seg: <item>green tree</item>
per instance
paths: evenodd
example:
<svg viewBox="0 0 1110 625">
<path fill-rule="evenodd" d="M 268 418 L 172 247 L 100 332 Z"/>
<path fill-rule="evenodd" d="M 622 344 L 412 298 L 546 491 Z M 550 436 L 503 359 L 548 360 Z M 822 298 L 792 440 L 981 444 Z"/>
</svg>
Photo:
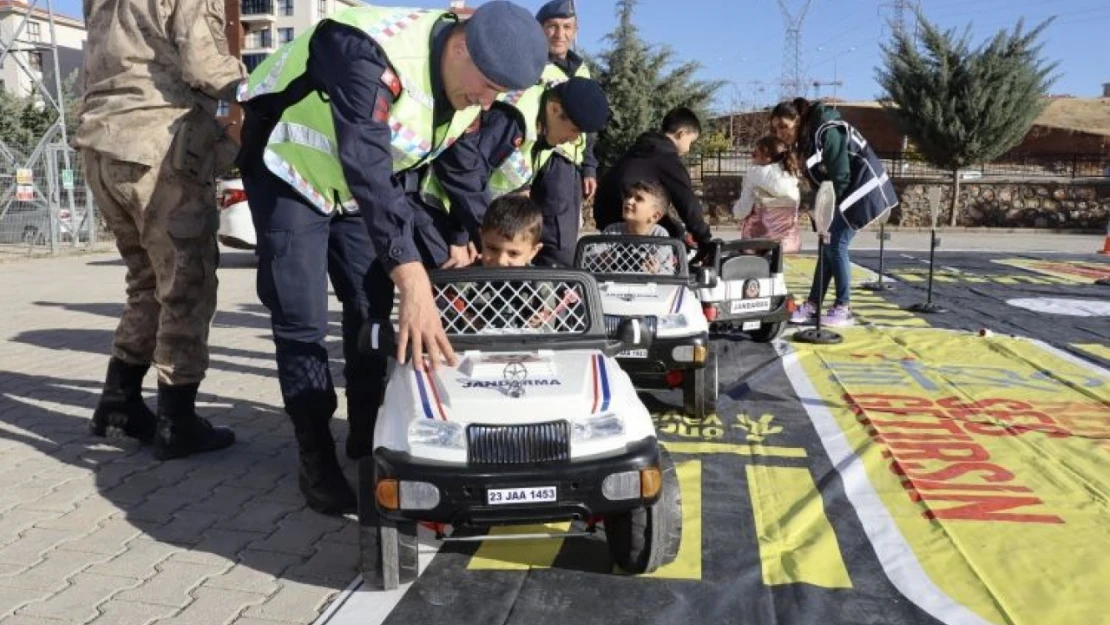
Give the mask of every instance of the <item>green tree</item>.
<svg viewBox="0 0 1110 625">
<path fill-rule="evenodd" d="M 891 43 L 883 45 L 884 66 L 877 70 L 879 83 L 887 93 L 882 105 L 895 118 L 926 160 L 953 173 L 950 224 L 956 226 L 958 212 L 959 170 L 970 165 L 992 161 L 1020 142 L 1047 103 L 1047 90 L 1054 80 L 1055 63 L 1046 63 L 1040 56 L 1041 46 L 1036 40 L 1052 20 L 1047 20 L 1026 33 L 1020 20 L 1012 31 L 1002 30 L 978 47 L 972 48 L 969 26 L 959 35 L 953 29 L 942 31 L 919 13 L 919 44 L 909 34 L 899 30 Z"/>
<path fill-rule="evenodd" d="M 606 92 L 612 113 L 609 125 L 600 134 L 595 150 L 602 172 L 627 150 L 641 133 L 657 128 L 666 112 L 675 106 L 687 106 L 697 111 L 703 116 L 721 82 L 696 80 L 694 76 L 701 66 L 696 61 L 674 65 L 675 54 L 669 47 L 652 45 L 642 39 L 633 21 L 633 15 L 637 0 L 619 0 L 616 4 L 617 26 L 606 38 L 611 46 L 598 55 L 594 74 Z"/>
<path fill-rule="evenodd" d="M 0 139 L 17 158 L 24 159 L 30 156 L 40 139 L 57 120 L 57 110 L 36 92 L 24 97 L 19 97 L 0 89 Z M 66 111 L 67 136 L 71 139 L 76 131 L 79 108 L 79 99 L 76 94 L 77 72 L 75 71 L 63 81 L 63 105 Z"/>
</svg>

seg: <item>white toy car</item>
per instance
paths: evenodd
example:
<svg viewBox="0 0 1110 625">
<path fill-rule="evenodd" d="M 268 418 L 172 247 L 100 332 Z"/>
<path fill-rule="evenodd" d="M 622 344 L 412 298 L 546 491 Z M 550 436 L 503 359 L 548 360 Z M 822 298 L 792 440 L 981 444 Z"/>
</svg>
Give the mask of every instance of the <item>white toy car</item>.
<svg viewBox="0 0 1110 625">
<path fill-rule="evenodd" d="M 717 356 L 710 347 L 707 321 L 692 287 L 699 285 L 710 286 L 715 280 L 712 270 L 698 270 L 695 280 L 690 278 L 684 244 L 679 239 L 624 235 L 593 235 L 580 238 L 576 251 L 575 267 L 592 273 L 599 284 L 606 324 L 611 336 L 615 336 L 623 320 L 641 318 L 651 339 L 650 347 L 626 350 L 617 355 L 620 366 L 630 373 L 639 388 L 682 388 L 685 410 L 699 420 L 715 412 L 718 393 Z"/>
<path fill-rule="evenodd" d="M 788 292 L 783 272 L 783 261 L 780 242 L 769 239 L 743 239 L 726 242 L 715 240 L 709 262 L 719 279 L 712 287 L 699 287 L 698 294 L 705 316 L 714 332 L 737 329 L 747 333 L 755 342 L 768 342 L 780 336 L 787 320 L 795 307 L 794 299 Z"/>
<path fill-rule="evenodd" d="M 242 181 L 240 178 L 218 180 L 217 189 L 219 212 L 219 228 L 217 234 L 219 242 L 228 247 L 244 250 L 255 250 L 257 243 L 257 237 Z"/>
<path fill-rule="evenodd" d="M 360 569 L 368 582 L 388 589 L 414 580 L 418 572 L 417 524 L 422 522 L 460 527 L 579 520 L 592 532 L 601 520 L 614 562 L 631 574 L 651 571 L 676 557 L 681 534 L 681 498 L 673 461 L 659 445 L 651 417 L 613 357 L 619 350 L 639 348 L 649 340 L 635 319 L 622 325 L 620 341 L 606 335 L 597 283 L 583 271 L 524 268 L 500 269 L 484 268 L 432 272 L 433 289 L 447 335 L 460 359 L 456 367 L 441 365 L 434 371 L 417 371 L 411 364 L 393 365 L 374 432 L 375 453 L 359 462 Z M 371 321 L 360 335 L 360 349 L 395 350 L 392 324 Z M 440 538 L 454 540 L 442 530 L 437 529 Z"/>
</svg>

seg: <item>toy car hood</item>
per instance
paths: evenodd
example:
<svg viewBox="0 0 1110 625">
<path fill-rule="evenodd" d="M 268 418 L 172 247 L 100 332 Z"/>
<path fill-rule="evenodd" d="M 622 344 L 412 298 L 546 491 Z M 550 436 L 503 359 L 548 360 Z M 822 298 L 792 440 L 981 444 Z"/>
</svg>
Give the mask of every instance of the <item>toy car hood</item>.
<svg viewBox="0 0 1110 625">
<path fill-rule="evenodd" d="M 541 422 L 600 413 L 610 410 L 617 380 L 614 375 L 615 364 L 597 351 L 543 351 L 527 353 L 496 353 L 466 352 L 456 368 L 442 367 L 433 372 L 412 372 L 412 389 L 419 417 L 454 420 L 467 423 L 510 424 Z"/>
<path fill-rule="evenodd" d="M 683 328 L 672 330 L 662 330 L 660 335 L 685 335 L 691 332 L 702 332 L 708 329 L 699 300 L 692 290 L 683 284 L 660 282 L 629 282 L 603 281 L 599 285 L 602 296 L 602 308 L 605 315 L 626 317 L 637 316 L 651 316 L 662 317 L 668 315 L 681 314 L 685 316 L 687 325 Z"/>
</svg>

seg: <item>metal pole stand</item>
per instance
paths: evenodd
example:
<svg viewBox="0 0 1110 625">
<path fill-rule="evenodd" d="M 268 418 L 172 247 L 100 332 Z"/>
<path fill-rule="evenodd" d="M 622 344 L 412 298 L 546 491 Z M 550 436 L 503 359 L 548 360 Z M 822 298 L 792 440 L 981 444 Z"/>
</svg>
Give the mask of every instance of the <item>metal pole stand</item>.
<svg viewBox="0 0 1110 625">
<path fill-rule="evenodd" d="M 931 230 L 931 243 L 927 292 L 927 298 L 926 302 L 912 305 L 908 309 L 914 312 L 934 314 L 937 313 L 945 313 L 949 310 L 932 301 L 933 287 L 935 249 L 940 245 L 940 241 L 936 235 L 935 225 Z"/>
<path fill-rule="evenodd" d="M 885 220 L 880 226 L 880 230 L 877 236 L 880 242 L 878 275 L 876 281 L 862 284 L 861 288 L 871 291 L 889 291 L 894 289 L 893 285 L 885 281 L 884 267 L 885 245 L 885 241 L 890 239 L 890 235 L 885 232 Z"/>
<path fill-rule="evenodd" d="M 836 332 L 821 327 L 821 301 L 816 304 L 817 312 L 817 322 L 815 328 L 811 328 L 797 331 L 791 339 L 796 342 L 815 344 L 840 344 L 844 338 Z M 823 277 L 823 263 L 824 257 L 823 250 L 827 233 L 820 233 L 818 239 L 818 254 L 817 275 L 818 285 L 824 284 Z"/>
</svg>

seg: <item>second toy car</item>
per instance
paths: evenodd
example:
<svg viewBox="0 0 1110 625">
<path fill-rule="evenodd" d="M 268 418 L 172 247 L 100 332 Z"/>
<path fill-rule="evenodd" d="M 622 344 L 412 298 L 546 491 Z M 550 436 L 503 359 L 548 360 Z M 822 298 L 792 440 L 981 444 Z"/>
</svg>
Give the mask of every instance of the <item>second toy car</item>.
<svg viewBox="0 0 1110 625">
<path fill-rule="evenodd" d="M 711 286 L 715 279 L 712 269 L 700 269 L 691 277 L 685 256 L 685 248 L 682 240 L 659 237 L 622 235 L 593 235 L 580 238 L 576 252 L 576 267 L 592 273 L 599 284 L 607 328 L 612 335 L 625 320 L 637 318 L 644 320 L 644 328 L 651 336 L 651 347 L 625 350 L 616 357 L 639 388 L 682 388 L 684 409 L 699 420 L 715 412 L 718 393 L 717 357 L 710 346 L 707 322 L 693 288 Z"/>
</svg>

